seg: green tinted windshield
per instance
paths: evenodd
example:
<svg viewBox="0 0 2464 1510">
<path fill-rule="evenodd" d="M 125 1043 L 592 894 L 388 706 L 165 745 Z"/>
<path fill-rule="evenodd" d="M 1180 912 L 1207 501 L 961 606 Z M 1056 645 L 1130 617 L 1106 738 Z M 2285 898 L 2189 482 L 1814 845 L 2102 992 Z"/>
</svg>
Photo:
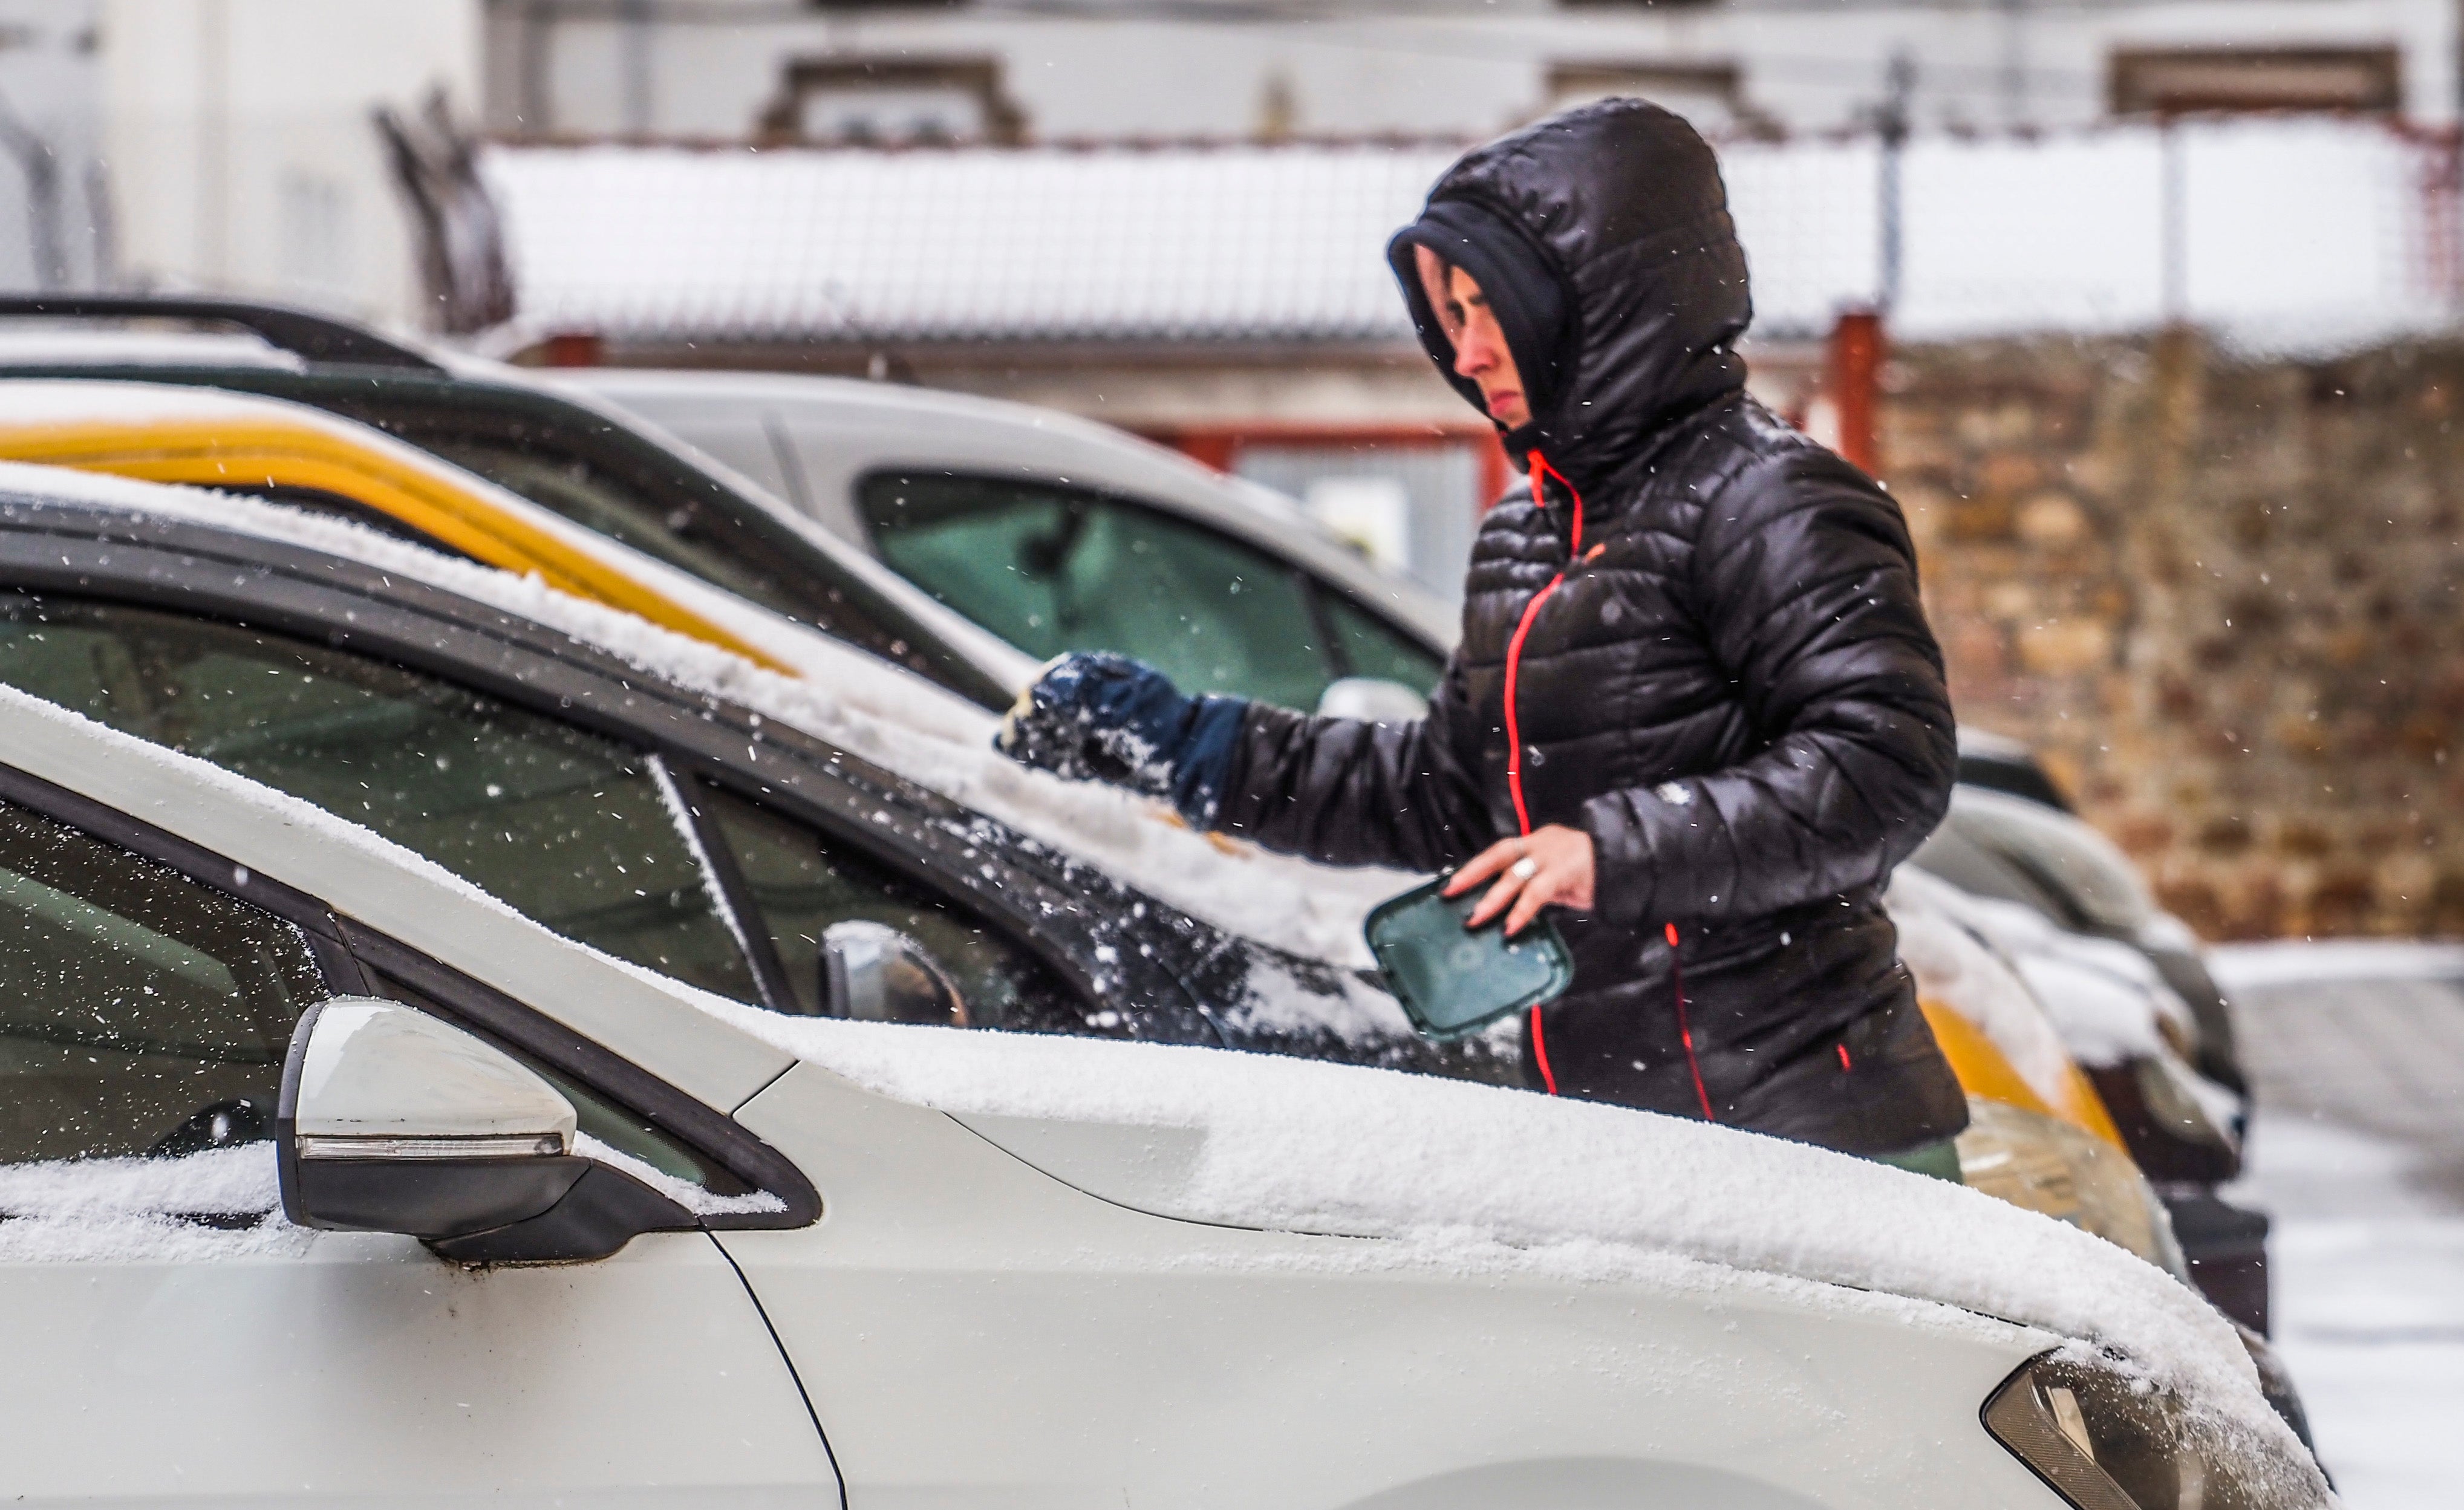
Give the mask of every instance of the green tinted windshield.
<svg viewBox="0 0 2464 1510">
<path fill-rule="evenodd" d="M 878 552 L 890 565 L 940 601 L 1032 655 L 1045 658 L 1069 650 L 1108 650 L 1137 657 L 1167 672 L 1183 690 L 1233 693 L 1299 709 L 1311 709 L 1332 680 L 1349 675 L 1384 676 L 1424 690 L 1435 683 L 1440 664 L 1371 614 L 1313 582 L 1304 572 L 1242 540 L 1135 501 L 1034 482 L 932 474 L 882 474 L 865 480 L 861 502 Z"/>
</svg>

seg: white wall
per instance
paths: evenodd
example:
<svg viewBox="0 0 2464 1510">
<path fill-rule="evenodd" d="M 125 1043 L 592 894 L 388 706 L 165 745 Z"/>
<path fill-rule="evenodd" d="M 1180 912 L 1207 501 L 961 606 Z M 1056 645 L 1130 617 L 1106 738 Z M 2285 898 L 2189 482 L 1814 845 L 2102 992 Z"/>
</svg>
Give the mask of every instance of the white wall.
<svg viewBox="0 0 2464 1510">
<path fill-rule="evenodd" d="M 99 70 L 94 45 L 95 0 L 0 0 L 0 113 L 9 124 L 0 136 L 0 289 L 91 286 L 109 258 L 110 223 L 89 198 L 99 134 Z M 30 159 L 50 164 L 55 185 L 47 211 L 37 205 L 25 167 Z"/>
<path fill-rule="evenodd" d="M 381 102 L 408 110 L 439 84 L 467 117 L 475 116 L 479 94 L 481 20 L 479 0 L 99 0 L 105 157 L 117 210 L 122 278 L 142 285 L 233 292 L 283 298 L 394 324 L 420 324 L 414 243 L 410 224 L 392 186 L 369 114 Z"/>
<path fill-rule="evenodd" d="M 1100 0 L 1081 0 L 1069 15 L 1036 15 L 993 6 L 842 11 L 830 17 L 728 0 L 662 0 L 637 24 L 600 7 L 525 28 L 520 17 L 552 13 L 558 0 L 496 0 L 489 119 L 499 130 L 737 140 L 748 133 L 788 57 L 834 53 L 997 55 L 1037 138 L 1246 137 L 1258 129 L 1270 86 L 1286 92 L 1302 133 L 1487 136 L 1540 112 L 1549 62 L 1580 60 L 1738 63 L 1748 102 L 1793 132 L 1855 128 L 1883 98 L 1889 59 L 1903 49 L 1917 60 L 1917 123 L 1959 129 L 2078 126 L 2103 115 L 2106 61 L 2116 45 L 2397 45 L 2407 59 L 2405 113 L 2424 122 L 2456 119 L 2457 0 L 1910 0 L 1900 4 L 1749 0 L 1711 6 L 1556 8 L 1542 0 L 1504 0 L 1493 6 L 1399 0 L 1331 1 L 1287 20 L 1166 19 L 1152 2 L 1118 19 L 1099 15 Z M 543 36 L 543 102 L 517 98 L 523 36 Z M 637 57 L 646 64 L 648 101 L 633 85 Z"/>
</svg>

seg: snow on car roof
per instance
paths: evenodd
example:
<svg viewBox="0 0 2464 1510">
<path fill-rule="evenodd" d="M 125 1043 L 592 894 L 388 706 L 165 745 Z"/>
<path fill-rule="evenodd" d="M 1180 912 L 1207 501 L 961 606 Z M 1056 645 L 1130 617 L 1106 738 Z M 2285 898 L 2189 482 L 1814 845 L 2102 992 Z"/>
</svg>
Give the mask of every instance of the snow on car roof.
<svg viewBox="0 0 2464 1510">
<path fill-rule="evenodd" d="M 100 365 L 187 366 L 240 366 L 303 371 L 308 362 L 295 354 L 277 349 L 255 336 L 203 332 L 170 332 L 142 329 L 97 329 L 82 321 L 57 324 L 31 321 L 0 324 L 0 366 Z"/>
<path fill-rule="evenodd" d="M 1359 923 L 1369 906 L 1410 886 L 1410 878 L 1382 870 L 1333 870 L 1190 832 L 1157 803 L 1097 784 L 1069 782 L 1016 764 L 993 750 L 994 717 L 904 669 L 821 635 L 810 634 L 803 680 L 766 671 L 740 657 L 527 579 L 423 549 L 348 522 L 239 496 L 0 462 L 0 489 L 185 519 L 335 555 L 458 595 L 550 627 L 692 691 L 716 696 L 816 736 L 965 805 L 1230 931 L 1309 957 L 1352 965 L 1370 963 Z"/>
<path fill-rule="evenodd" d="M 706 996 L 708 1008 L 799 1057 L 883 1095 L 943 1110 L 1037 1163 L 1034 1146 L 993 1118 L 1112 1127 L 1144 1150 L 1139 1159 L 1092 1159 L 1084 1172 L 1046 1158 L 1054 1172 L 1117 1203 L 1175 1217 L 1234 1226 L 1387 1238 L 1395 1243 L 1323 1250 L 1317 1262 L 1378 1267 L 1409 1262 L 1459 1273 L 1533 1272 L 1591 1281 L 1684 1282 L 1684 1265 L 1804 1280 L 1936 1303 L 2038 1327 L 2114 1354 L 2226 1426 L 2281 1447 L 2293 1438 L 2259 1394 L 2251 1360 L 2230 1324 L 2189 1286 L 2101 1238 L 1963 1187 L 1785 1140 L 1619 1106 L 1387 1070 L 1194 1047 L 779 1017 Z M 1180 1132 L 1178 1157 L 1155 1132 Z"/>
</svg>

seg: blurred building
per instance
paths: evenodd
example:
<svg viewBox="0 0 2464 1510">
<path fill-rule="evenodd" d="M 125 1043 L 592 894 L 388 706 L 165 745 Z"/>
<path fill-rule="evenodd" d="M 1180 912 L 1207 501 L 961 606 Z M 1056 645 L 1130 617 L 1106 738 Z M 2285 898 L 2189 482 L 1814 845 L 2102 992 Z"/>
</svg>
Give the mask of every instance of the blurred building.
<svg viewBox="0 0 2464 1510">
<path fill-rule="evenodd" d="M 1717 135 L 1859 130 L 1897 107 L 1922 129 L 2054 130 L 2162 110 L 2286 108 L 2380 112 L 2441 123 L 2456 118 L 2457 7 L 2446 0 L 488 0 L 489 127 L 528 136 L 901 142 L 1485 136 L 1583 98 L 1627 93 L 1661 100 Z"/>
<path fill-rule="evenodd" d="M 1756 279 L 1755 380 L 1768 398 L 1853 453 L 1873 396 L 1838 392 L 1824 347 L 1841 312 L 1888 307 L 1893 331 L 1917 339 L 2202 322 L 2243 343 L 2336 343 L 2451 319 L 2457 283 L 2455 0 L 0 0 L 0 196 L 15 191 L 25 232 L 12 239 L 0 197 L 0 283 L 209 289 L 272 295 L 485 342 L 528 360 L 718 363 L 868 375 L 1039 402 L 1111 420 L 1305 496 L 1374 546 L 1397 510 L 1468 515 L 1494 494 L 1504 468 L 1485 431 L 1418 355 L 1377 249 L 1463 145 L 1576 99 L 1637 93 L 1684 112 L 1720 142 Z M 2271 118 L 2240 131 L 2217 114 Z"/>
<path fill-rule="evenodd" d="M 2184 318 L 2233 322 L 2255 339 L 2350 339 L 2452 312 L 2452 162 L 2432 131 L 2456 119 L 2457 7 L 2449 0 L 2175 0 L 1618 3 L 1605 0 L 996 0 L 891 4 L 823 0 L 488 0 L 484 101 L 521 296 L 517 344 L 547 360 L 757 365 L 888 377 L 1053 405 L 1115 422 L 1307 497 L 1373 544 L 1394 510 L 1476 512 L 1504 472 L 1486 432 L 1419 357 L 1377 249 L 1462 146 L 1571 102 L 1622 93 L 1669 104 L 1721 142 L 1757 283 L 1756 383 L 1771 400 L 1829 437 L 1873 397 L 1826 393 L 1826 342 L 1840 313 L 1889 305 L 1896 329 L 1936 337 L 2045 329 L 2123 331 Z M 2286 112 L 2403 124 L 2396 132 L 2180 139 L 2146 124 L 2190 115 Z M 2255 237 L 2281 243 L 2263 267 L 2242 252 Z"/>
<path fill-rule="evenodd" d="M 478 0 L 0 0 L 0 287 L 22 290 L 109 288 L 203 289 L 270 295 L 400 325 L 431 325 L 416 223 L 394 186 L 372 111 L 414 112 L 439 91 L 469 115 L 478 109 L 484 14 Z"/>
</svg>

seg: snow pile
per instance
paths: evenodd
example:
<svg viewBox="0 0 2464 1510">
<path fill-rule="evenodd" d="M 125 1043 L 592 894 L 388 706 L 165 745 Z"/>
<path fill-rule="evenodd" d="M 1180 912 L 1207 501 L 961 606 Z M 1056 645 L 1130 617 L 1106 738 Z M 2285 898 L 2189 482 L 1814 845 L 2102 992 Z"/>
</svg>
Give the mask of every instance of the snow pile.
<svg viewBox="0 0 2464 1510">
<path fill-rule="evenodd" d="M 1898 933 L 1899 953 L 1914 976 L 1920 996 L 1957 1012 L 1985 1034 L 2031 1088 L 2050 1105 L 2061 1105 L 2069 1093 L 2070 1052 L 2034 993 L 2011 964 L 1962 920 L 1969 894 L 1911 865 L 1896 871 L 1884 900 Z"/>
<path fill-rule="evenodd" d="M 827 741 L 1115 876 L 1219 928 L 1309 957 L 1355 967 L 1371 963 L 1359 929 L 1369 907 L 1410 886 L 1413 879 L 1388 870 L 1332 870 L 1186 829 L 1163 805 L 1097 784 L 1068 782 L 1011 762 L 991 748 L 997 719 L 914 675 L 828 637 L 797 628 L 805 680 L 768 671 L 732 653 L 550 588 L 544 582 L 439 555 L 351 523 L 242 497 L 0 463 L 0 490 L 77 500 L 211 525 L 327 553 L 462 596 L 551 627 L 689 690 L 718 697 Z"/>
<path fill-rule="evenodd" d="M 263 1142 L 168 1159 L 126 1158 L 52 1161 L 0 1166 L 0 1261 L 180 1261 L 211 1258 L 296 1256 L 305 1251 L 309 1236 L 280 1216 L 274 1145 Z"/>
<path fill-rule="evenodd" d="M 2118 941 L 2067 932 L 2025 906 L 1976 896 L 1910 867 L 1902 867 L 1891 884 L 1894 917 L 1898 921 L 1900 899 L 1920 897 L 1975 935 L 2015 970 L 2053 1024 L 2072 1058 L 2095 1067 L 2168 1052 L 2159 1022 L 2168 1018 L 2187 1032 L 2192 1023 L 2189 1008 L 2139 951 Z"/>
<path fill-rule="evenodd" d="M 2189 1288 L 2100 1237 L 1966 1189 L 1782 1140 L 1618 1107 L 1362 1067 L 1177 1046 L 775 1017 L 705 997 L 706 1007 L 784 1049 L 878 1093 L 964 1116 L 1025 1118 L 1197 1133 L 1200 1147 L 1182 1171 L 1145 1165 L 1157 1188 L 1110 1197 L 1165 1215 L 1228 1225 L 1394 1238 L 1401 1247 L 1359 1253 L 1368 1265 L 1409 1259 L 1475 1272 L 1490 1246 L 1541 1251 L 1593 1278 L 1615 1278 L 1622 1265 L 1672 1258 L 1939 1302 L 2089 1341 L 2236 1429 L 2291 1439 L 2258 1393 L 2252 1363 L 2229 1324 Z"/>
</svg>

